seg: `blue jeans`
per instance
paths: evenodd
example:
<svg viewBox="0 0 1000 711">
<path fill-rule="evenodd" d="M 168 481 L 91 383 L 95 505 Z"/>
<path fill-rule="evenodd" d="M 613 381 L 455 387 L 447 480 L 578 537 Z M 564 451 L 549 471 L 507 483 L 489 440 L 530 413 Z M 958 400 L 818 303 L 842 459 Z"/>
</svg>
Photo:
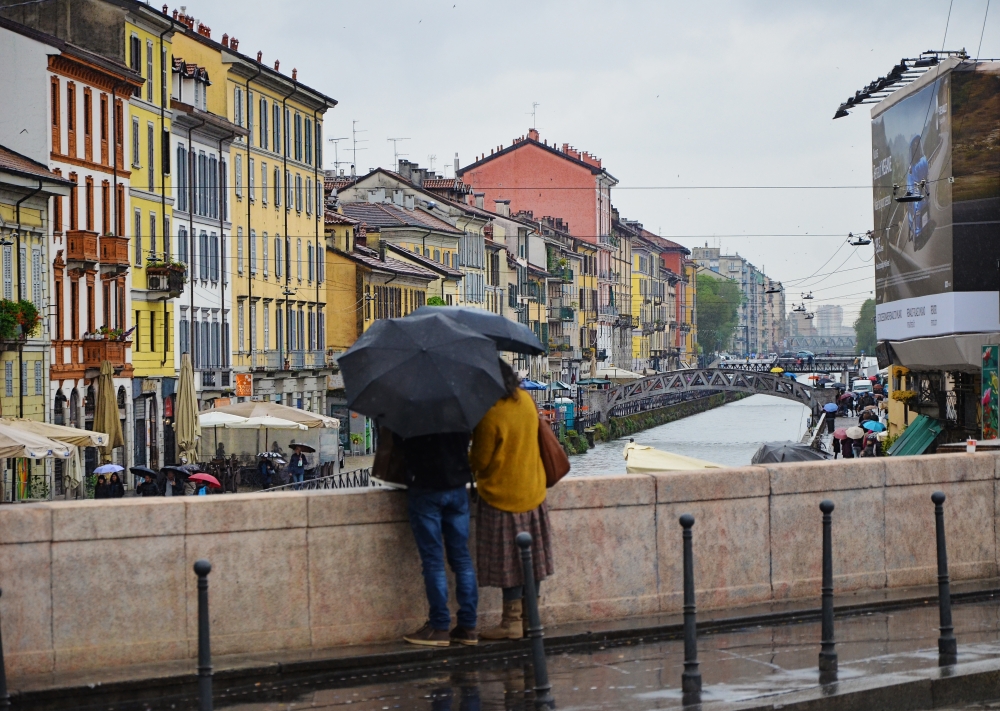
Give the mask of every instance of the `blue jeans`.
<svg viewBox="0 0 1000 711">
<path fill-rule="evenodd" d="M 451 618 L 448 606 L 448 587 L 444 562 L 444 553 L 456 579 L 456 596 L 459 606 L 457 621 L 460 626 L 470 629 L 475 628 L 477 619 L 478 591 L 476 577 L 468 544 L 470 520 L 468 495 L 464 487 L 442 490 L 432 490 L 409 487 L 408 492 L 408 511 L 411 526 L 421 559 L 426 592 L 430 609 L 429 620 L 432 627 L 439 630 L 449 630 Z"/>
<path fill-rule="evenodd" d="M 292 472 L 290 477 L 292 482 L 297 483 L 302 483 L 304 479 L 304 471 L 302 472 Z M 300 487 L 295 485 L 294 489 L 298 490 Z"/>
</svg>

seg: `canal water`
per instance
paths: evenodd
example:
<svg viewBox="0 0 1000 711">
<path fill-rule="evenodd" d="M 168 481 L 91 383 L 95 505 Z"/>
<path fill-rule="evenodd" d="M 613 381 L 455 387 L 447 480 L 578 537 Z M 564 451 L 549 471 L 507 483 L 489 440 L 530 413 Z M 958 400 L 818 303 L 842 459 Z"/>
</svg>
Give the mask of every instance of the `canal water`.
<svg viewBox="0 0 1000 711">
<path fill-rule="evenodd" d="M 754 395 L 747 398 L 698 414 L 633 434 L 636 443 L 679 454 L 698 458 L 726 466 L 748 466 L 752 456 L 763 442 L 789 440 L 798 441 L 804 433 L 810 409 L 796 402 L 768 395 Z M 586 454 L 571 457 L 571 474 L 583 476 L 626 473 L 625 463 L 622 453 L 628 437 L 609 442 L 599 443 Z"/>
</svg>

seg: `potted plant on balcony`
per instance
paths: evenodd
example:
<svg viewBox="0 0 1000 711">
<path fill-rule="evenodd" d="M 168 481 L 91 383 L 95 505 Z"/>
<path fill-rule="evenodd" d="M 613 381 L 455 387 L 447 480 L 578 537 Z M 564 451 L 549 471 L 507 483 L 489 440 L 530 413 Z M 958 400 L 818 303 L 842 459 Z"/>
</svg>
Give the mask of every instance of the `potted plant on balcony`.
<svg viewBox="0 0 1000 711">
<path fill-rule="evenodd" d="M 0 341 L 24 340 L 33 335 L 37 331 L 41 318 L 34 304 L 27 300 L 15 301 L 3 299 L 0 303 Z"/>
</svg>

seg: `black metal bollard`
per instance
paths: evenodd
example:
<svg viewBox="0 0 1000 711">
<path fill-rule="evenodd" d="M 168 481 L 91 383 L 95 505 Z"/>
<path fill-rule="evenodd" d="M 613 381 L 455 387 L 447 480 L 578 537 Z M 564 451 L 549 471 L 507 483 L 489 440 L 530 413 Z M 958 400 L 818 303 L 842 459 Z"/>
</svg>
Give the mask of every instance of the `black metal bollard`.
<svg viewBox="0 0 1000 711">
<path fill-rule="evenodd" d="M 819 505 L 823 515 L 822 523 L 823 531 L 822 572 L 822 629 L 821 650 L 819 656 L 819 668 L 821 672 L 835 672 L 839 666 L 835 649 L 834 623 L 833 580 L 832 549 L 832 513 L 835 504 L 829 500 L 823 500 Z"/>
<path fill-rule="evenodd" d="M 531 547 L 533 538 L 526 532 L 521 532 L 516 537 L 516 543 L 520 547 L 524 581 L 524 597 L 529 622 L 528 635 L 531 640 L 535 685 L 534 690 L 536 706 L 556 707 L 551 692 L 551 685 L 548 680 L 542 627 L 539 616 L 537 590 L 534 573 Z"/>
<path fill-rule="evenodd" d="M 213 707 L 212 688 L 212 672 L 210 642 L 210 627 L 208 599 L 208 575 L 212 569 L 209 561 L 202 559 L 195 562 L 194 571 L 198 577 L 198 685 L 199 711 L 212 711 Z"/>
<path fill-rule="evenodd" d="M 940 635 L 938 640 L 939 660 L 942 665 L 954 664 L 957 660 L 957 641 L 953 633 L 954 629 L 952 621 L 950 590 L 950 580 L 948 568 L 943 506 L 947 496 L 942 492 L 933 492 L 931 499 L 935 506 L 937 559 L 938 571 L 939 603 Z"/>
<path fill-rule="evenodd" d="M 8 693 L 3 653 L 2 634 L 0 634 L 0 709 L 10 708 L 10 698 Z M 0 591 L 0 596 L 2 596 L 2 591 Z"/>
<path fill-rule="evenodd" d="M 693 515 L 684 513 L 678 520 L 683 529 L 683 597 L 684 637 L 684 670 L 682 674 L 682 691 L 685 695 L 700 694 L 703 686 L 697 656 L 697 636 L 695 590 L 693 566 L 692 528 L 695 522 Z"/>
</svg>

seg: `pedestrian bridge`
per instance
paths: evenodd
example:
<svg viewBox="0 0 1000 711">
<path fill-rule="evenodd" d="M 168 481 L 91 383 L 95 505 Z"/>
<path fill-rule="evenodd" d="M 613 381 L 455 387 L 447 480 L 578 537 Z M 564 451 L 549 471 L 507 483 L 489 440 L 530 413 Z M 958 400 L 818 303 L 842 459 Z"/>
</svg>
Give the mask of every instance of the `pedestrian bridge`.
<svg viewBox="0 0 1000 711">
<path fill-rule="evenodd" d="M 832 400 L 837 391 L 817 389 L 778 374 L 730 369 L 690 369 L 655 375 L 614 387 L 609 390 L 604 415 L 617 417 L 655 409 L 679 402 L 705 392 L 739 392 L 751 394 L 764 394 L 796 401 L 811 408 L 816 402 L 820 405 Z"/>
<path fill-rule="evenodd" d="M 758 372 L 768 372 L 775 367 L 779 367 L 788 372 L 799 373 L 841 373 L 845 371 L 856 371 L 858 367 L 858 358 L 854 356 L 816 356 L 812 360 L 792 358 L 737 360 L 718 361 L 719 369 Z"/>
</svg>

